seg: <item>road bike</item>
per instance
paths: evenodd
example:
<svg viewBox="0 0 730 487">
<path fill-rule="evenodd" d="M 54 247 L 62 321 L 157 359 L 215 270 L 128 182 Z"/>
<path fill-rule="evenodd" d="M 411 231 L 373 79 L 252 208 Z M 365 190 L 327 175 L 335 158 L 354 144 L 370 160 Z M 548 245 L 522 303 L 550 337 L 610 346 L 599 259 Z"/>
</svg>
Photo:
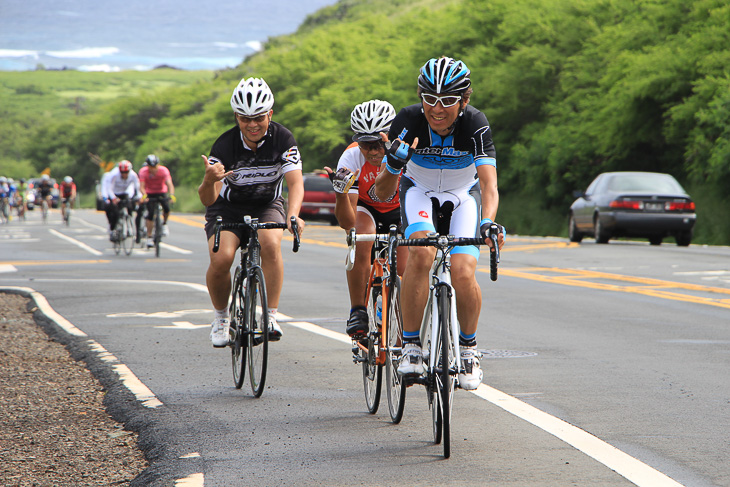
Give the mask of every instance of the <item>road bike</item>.
<svg viewBox="0 0 730 487">
<path fill-rule="evenodd" d="M 432 413 L 434 443 L 438 444 L 443 441 L 444 457 L 449 459 L 451 452 L 450 432 L 454 389 L 458 387 L 457 377 L 462 367 L 460 357 L 459 334 L 460 328 L 457 320 L 455 291 L 452 286 L 450 270 L 450 253 L 456 246 L 485 245 L 483 238 L 458 238 L 451 235 L 441 235 L 435 232 L 424 238 L 410 239 L 399 239 L 394 243 L 399 246 L 431 246 L 436 248 L 437 252 L 431 269 L 430 290 L 420 330 L 420 338 L 423 345 L 424 364 L 426 364 L 426 374 L 420 377 L 406 379 L 407 385 L 417 383 L 425 385 L 429 407 Z M 489 237 L 493 245 L 490 251 L 490 277 L 494 282 L 498 277 L 499 249 L 497 243 L 499 227 L 494 223 L 490 228 Z"/>
<path fill-rule="evenodd" d="M 250 383 L 254 397 L 260 397 L 263 392 L 266 379 L 269 337 L 268 305 L 265 280 L 261 266 L 260 247 L 257 230 L 270 229 L 287 229 L 286 223 L 259 223 L 258 219 L 245 216 L 243 223 L 223 223 L 221 217 L 217 218 L 214 239 L 213 252 L 217 252 L 219 248 L 221 230 L 230 230 L 241 229 L 247 232 L 248 238 L 241 239 L 240 250 L 240 260 L 234 275 L 231 302 L 229 306 L 230 320 L 229 330 L 234 384 L 238 390 L 243 386 L 247 361 L 248 363 Z M 291 217 L 291 222 L 293 233 L 293 252 L 298 252 L 300 243 L 298 226 L 295 217 Z"/>
<path fill-rule="evenodd" d="M 148 211 L 152 211 L 152 220 L 153 224 L 152 231 L 152 239 L 154 244 L 155 254 L 156 258 L 160 256 L 160 246 L 163 235 L 163 209 L 161 200 L 165 199 L 168 197 L 163 195 L 159 196 L 154 195 L 148 196 L 152 204 L 148 206 Z"/>
<path fill-rule="evenodd" d="M 346 264 L 349 271 L 354 265 L 356 242 L 373 242 L 373 256 L 370 276 L 367 285 L 366 300 L 369 328 L 367 335 L 353 338 L 352 354 L 354 363 L 362 365 L 363 380 L 366 404 L 369 412 L 374 415 L 378 409 L 381 395 L 383 367 L 385 367 L 387 393 L 390 415 L 393 423 L 399 423 L 403 415 L 406 394 L 405 385 L 396 371 L 402 352 L 402 324 L 400 308 L 400 278 L 396 273 L 397 266 L 394 243 L 398 237 L 396 225 L 392 225 L 387 234 L 356 234 L 354 227 L 350 230 L 347 240 L 349 250 Z"/>
<path fill-rule="evenodd" d="M 62 219 L 66 226 L 69 226 L 72 212 L 71 203 L 71 198 L 65 198 L 62 205 Z"/>
<path fill-rule="evenodd" d="M 133 219 L 129 212 L 126 198 L 119 201 L 119 216 L 115 227 L 113 239 L 113 247 L 116 254 L 118 255 L 123 251 L 128 257 L 132 252 L 135 241 L 135 228 Z"/>
<path fill-rule="evenodd" d="M 48 218 L 49 211 L 49 207 L 48 200 L 42 196 L 41 201 L 41 209 L 42 219 L 43 223 L 46 223 Z"/>
</svg>

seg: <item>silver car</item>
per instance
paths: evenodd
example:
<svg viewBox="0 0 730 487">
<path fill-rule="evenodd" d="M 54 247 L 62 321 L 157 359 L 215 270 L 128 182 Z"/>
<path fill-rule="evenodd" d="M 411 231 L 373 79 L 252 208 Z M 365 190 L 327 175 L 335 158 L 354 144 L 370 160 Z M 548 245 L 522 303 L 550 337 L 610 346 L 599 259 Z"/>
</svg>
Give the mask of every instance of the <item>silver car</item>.
<svg viewBox="0 0 730 487">
<path fill-rule="evenodd" d="M 577 200 L 570 206 L 569 237 L 572 242 L 580 242 L 584 236 L 593 236 L 597 243 L 606 243 L 613 237 L 626 237 L 647 238 L 652 245 L 660 245 L 665 237 L 674 237 L 678 246 L 688 246 L 691 242 L 696 219 L 695 204 L 675 178 L 669 174 L 648 172 L 608 172 L 598 175 L 584 192 L 580 191 L 575 193 Z"/>
</svg>

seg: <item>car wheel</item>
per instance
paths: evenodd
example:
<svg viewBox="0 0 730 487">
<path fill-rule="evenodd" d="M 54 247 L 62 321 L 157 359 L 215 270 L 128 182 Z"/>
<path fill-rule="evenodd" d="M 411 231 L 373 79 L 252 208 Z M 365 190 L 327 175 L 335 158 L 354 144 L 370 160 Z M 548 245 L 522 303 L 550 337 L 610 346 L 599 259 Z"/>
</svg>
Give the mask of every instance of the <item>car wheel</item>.
<svg viewBox="0 0 730 487">
<path fill-rule="evenodd" d="M 574 215 L 571 214 L 569 224 L 569 241 L 578 243 L 582 241 L 583 235 L 578 231 L 575 220 Z"/>
<path fill-rule="evenodd" d="M 661 237 L 650 237 L 649 239 L 650 245 L 652 245 L 656 246 L 661 245 L 663 238 Z"/>
<path fill-rule="evenodd" d="M 601 223 L 599 214 L 596 214 L 594 218 L 594 235 L 596 243 L 601 244 L 607 244 L 610 238 L 610 235 L 605 232 Z"/>
<path fill-rule="evenodd" d="M 677 245 L 680 246 L 689 246 L 691 242 L 692 236 L 692 232 L 683 232 L 675 236 Z"/>
</svg>

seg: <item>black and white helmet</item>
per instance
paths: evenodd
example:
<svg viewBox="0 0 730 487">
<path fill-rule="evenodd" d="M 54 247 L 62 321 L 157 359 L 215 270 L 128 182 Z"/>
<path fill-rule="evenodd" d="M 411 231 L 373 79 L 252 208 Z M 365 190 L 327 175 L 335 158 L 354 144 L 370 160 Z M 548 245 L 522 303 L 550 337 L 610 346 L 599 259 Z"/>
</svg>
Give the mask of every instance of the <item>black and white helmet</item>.
<svg viewBox="0 0 730 487">
<path fill-rule="evenodd" d="M 386 101 L 374 99 L 357 105 L 353 110 L 351 114 L 351 127 L 355 134 L 352 138 L 356 142 L 381 140 L 380 132 L 387 132 L 396 114 L 394 107 Z"/>
<path fill-rule="evenodd" d="M 231 99 L 231 105 L 234 112 L 242 116 L 250 117 L 267 112 L 274 106 L 274 97 L 272 92 L 267 84 L 262 78 L 243 78 L 234 90 Z"/>
<path fill-rule="evenodd" d="M 466 65 L 462 62 L 449 57 L 444 57 L 437 59 L 433 58 L 426 62 L 419 72 L 418 85 L 423 91 L 436 94 L 447 93 L 458 93 L 463 94 L 470 86 L 470 71 Z"/>
</svg>

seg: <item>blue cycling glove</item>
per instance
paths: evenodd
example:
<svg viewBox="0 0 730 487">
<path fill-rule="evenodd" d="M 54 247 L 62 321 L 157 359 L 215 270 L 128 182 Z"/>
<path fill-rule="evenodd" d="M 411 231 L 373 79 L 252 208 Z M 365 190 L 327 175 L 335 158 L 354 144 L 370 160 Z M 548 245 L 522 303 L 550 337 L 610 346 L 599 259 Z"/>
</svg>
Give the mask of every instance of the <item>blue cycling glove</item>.
<svg viewBox="0 0 730 487">
<path fill-rule="evenodd" d="M 414 152 L 414 149 L 400 139 L 396 139 L 391 143 L 386 141 L 387 166 L 388 166 L 397 172 L 401 171 L 406 164 L 410 159 Z"/>
</svg>

